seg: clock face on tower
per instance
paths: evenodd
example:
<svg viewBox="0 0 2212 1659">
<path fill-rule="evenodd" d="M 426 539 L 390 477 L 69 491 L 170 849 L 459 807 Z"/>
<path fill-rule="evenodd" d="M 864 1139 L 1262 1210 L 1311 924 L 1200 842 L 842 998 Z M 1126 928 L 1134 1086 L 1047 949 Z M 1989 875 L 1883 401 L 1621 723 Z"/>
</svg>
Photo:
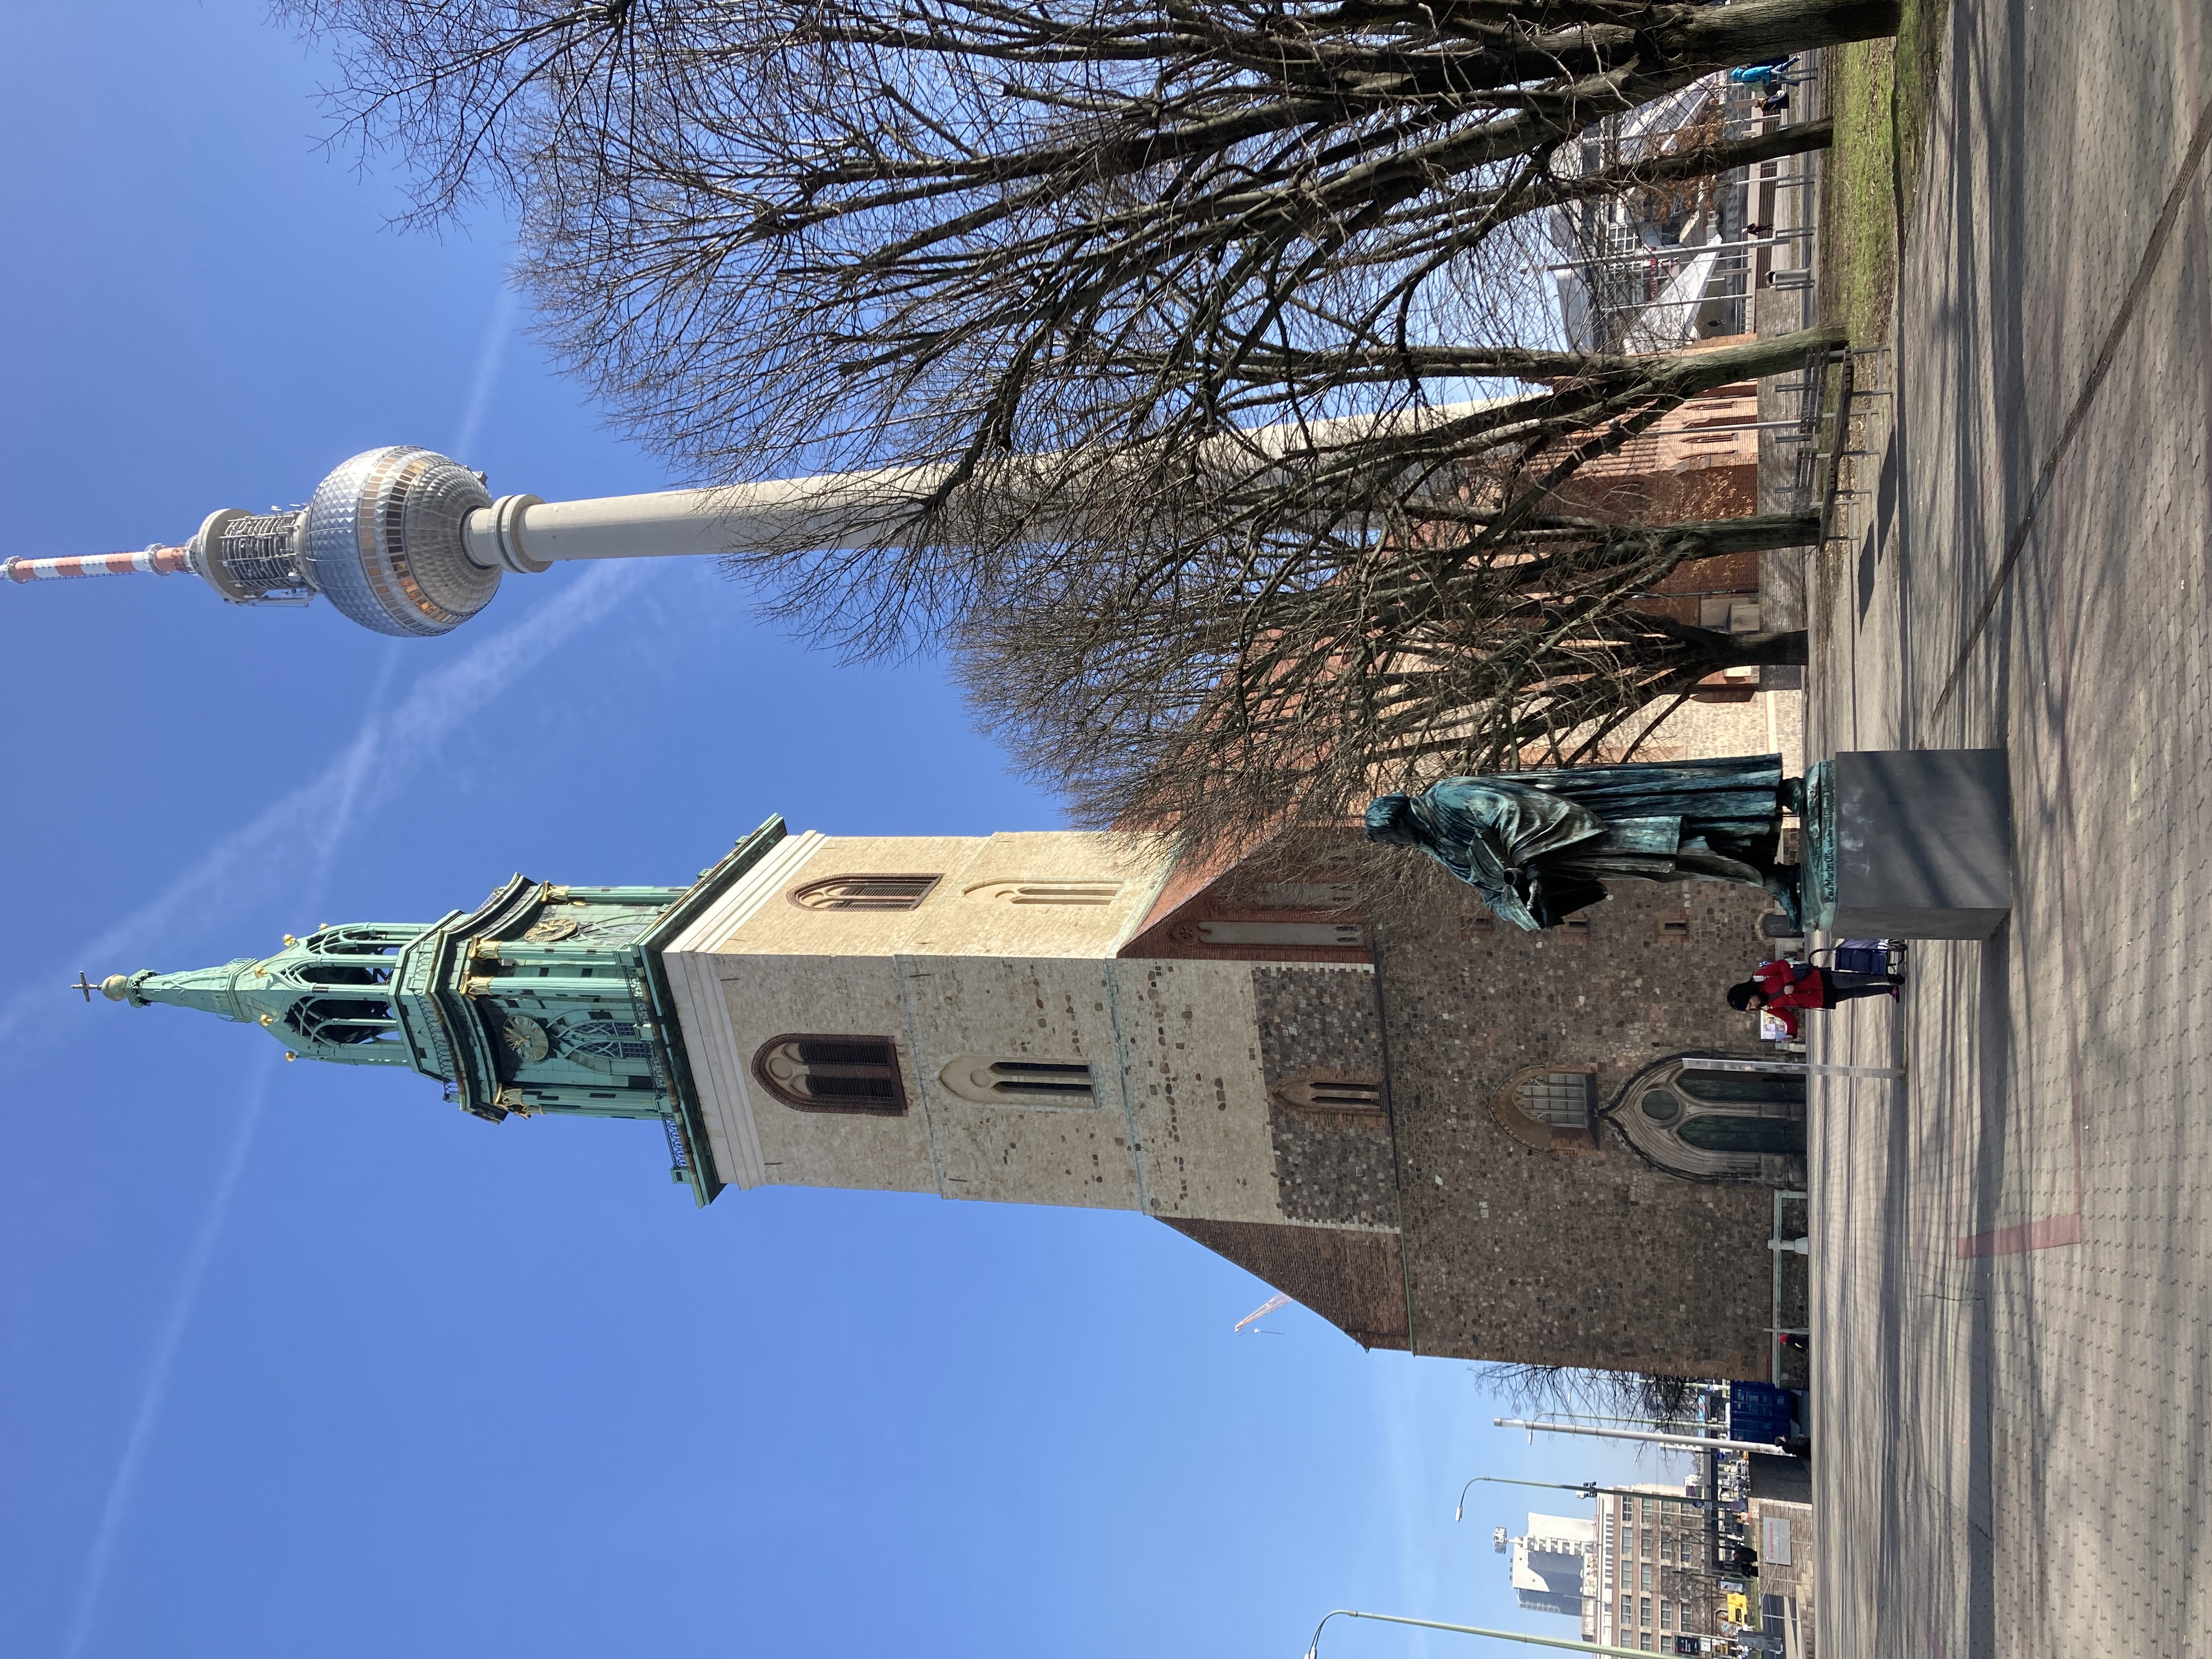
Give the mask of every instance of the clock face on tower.
<svg viewBox="0 0 2212 1659">
<path fill-rule="evenodd" d="M 507 1019 L 501 1030 L 507 1048 L 520 1064 L 530 1065 L 544 1060 L 549 1054 L 550 1044 L 545 1027 L 526 1015 L 514 1014 Z"/>
</svg>

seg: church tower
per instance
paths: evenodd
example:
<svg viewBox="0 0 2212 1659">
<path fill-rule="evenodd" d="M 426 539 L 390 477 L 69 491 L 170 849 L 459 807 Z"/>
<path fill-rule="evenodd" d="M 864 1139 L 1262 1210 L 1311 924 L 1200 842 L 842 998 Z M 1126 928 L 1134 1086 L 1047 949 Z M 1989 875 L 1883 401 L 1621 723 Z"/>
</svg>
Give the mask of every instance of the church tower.
<svg viewBox="0 0 2212 1659">
<path fill-rule="evenodd" d="M 189 1006 L 264 1027 L 295 1057 L 408 1068 L 440 1082 L 448 1100 L 482 1120 L 568 1114 L 658 1120 L 667 1136 L 674 1177 L 705 1205 L 726 1188 L 787 1184 L 934 1193 L 952 1199 L 1121 1208 L 1151 1214 L 1241 1262 L 1368 1343 L 1405 1346 L 1404 1292 L 1381 1025 L 1367 942 L 1346 890 L 1322 879 L 1249 883 L 1184 865 L 1161 842 L 1118 833 L 1039 832 L 975 837 L 829 837 L 769 821 L 688 888 L 560 886 L 516 876 L 475 909 L 425 924 L 327 926 L 270 956 L 190 972 L 114 975 L 100 988 L 116 1001 Z"/>
</svg>

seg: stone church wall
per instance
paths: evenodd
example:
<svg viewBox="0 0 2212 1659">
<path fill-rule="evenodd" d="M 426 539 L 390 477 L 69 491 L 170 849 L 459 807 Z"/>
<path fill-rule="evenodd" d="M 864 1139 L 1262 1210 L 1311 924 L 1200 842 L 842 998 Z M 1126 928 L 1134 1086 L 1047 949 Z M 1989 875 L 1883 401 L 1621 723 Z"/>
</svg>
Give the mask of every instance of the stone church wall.
<svg viewBox="0 0 2212 1659">
<path fill-rule="evenodd" d="M 1256 965 L 1252 971 L 1261 1063 L 1270 1096 L 1269 1115 L 1281 1212 L 1291 1220 L 1331 1226 L 1395 1228 L 1397 1222 L 1394 1148 L 1383 1094 L 1386 1084 L 1380 1012 L 1371 971 Z M 1377 1090 L 1373 1114 L 1302 1108 L 1285 1095 L 1300 1084 L 1371 1084 Z"/>
<path fill-rule="evenodd" d="M 1417 872 L 1375 912 L 1378 982 L 1388 1044 L 1411 1347 L 1426 1354 L 1707 1376 L 1764 1376 L 1770 1308 L 1770 1189 L 1680 1180 L 1648 1164 L 1608 1127 L 1595 1148 L 1562 1135 L 1543 1151 L 1515 1134 L 1492 1109 L 1492 1097 L 1528 1067 L 1594 1068 L 1600 1107 L 1651 1060 L 1691 1048 L 1762 1055 L 1747 1018 L 1727 1008 L 1721 994 L 1766 953 L 1757 931 L 1764 896 L 1718 884 L 1614 883 L 1612 899 L 1580 914 L 1588 929 L 1527 935 L 1492 921 L 1473 894 L 1440 872 Z"/>
</svg>

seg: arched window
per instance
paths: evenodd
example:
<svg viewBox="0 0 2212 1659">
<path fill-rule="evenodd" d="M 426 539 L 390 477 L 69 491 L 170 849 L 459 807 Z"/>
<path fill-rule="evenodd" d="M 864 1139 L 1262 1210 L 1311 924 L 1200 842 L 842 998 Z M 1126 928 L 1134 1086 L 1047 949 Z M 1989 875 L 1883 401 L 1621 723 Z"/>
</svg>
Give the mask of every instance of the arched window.
<svg viewBox="0 0 2212 1659">
<path fill-rule="evenodd" d="M 562 1034 L 562 1053 L 589 1054 L 611 1059 L 647 1059 L 652 1055 L 652 1047 L 635 1022 L 605 1019 L 592 1019 L 564 1025 Z"/>
<path fill-rule="evenodd" d="M 1552 1126 L 1581 1132 L 1588 1129 L 1595 1104 L 1594 1074 L 1586 1071 L 1554 1071 L 1526 1077 L 1516 1089 L 1516 1103 L 1526 1115 Z"/>
<path fill-rule="evenodd" d="M 823 878 L 799 886 L 787 895 L 791 902 L 803 908 L 824 911 L 909 911 L 917 908 L 941 878 L 932 874 L 852 874 Z"/>
<path fill-rule="evenodd" d="M 330 997 L 304 998 L 294 1003 L 283 1022 L 307 1043 L 339 1045 L 401 1042 L 398 1022 L 387 1001 Z"/>
<path fill-rule="evenodd" d="M 1122 889 L 1119 881 L 1009 881 L 979 884 L 965 889 L 966 897 L 1018 906 L 1101 907 L 1111 904 Z"/>
<path fill-rule="evenodd" d="M 1693 1146 L 1711 1152 L 1802 1155 L 1807 1143 L 1803 1121 L 1726 1115 L 1702 1114 L 1691 1116 L 1679 1132 L 1683 1141 Z"/>
<path fill-rule="evenodd" d="M 1659 1062 L 1632 1079 L 1605 1115 L 1639 1152 L 1664 1170 L 1689 1178 L 1795 1186 L 1804 1179 L 1806 1080 L 1802 1072 L 1723 1070 L 1696 1064 L 1702 1056 L 1688 1055 Z"/>
<path fill-rule="evenodd" d="M 833 1035 L 786 1035 L 764 1044 L 753 1060 L 753 1075 L 774 1097 L 799 1110 L 888 1115 L 903 1115 L 906 1107 L 895 1043 L 888 1037 Z"/>
<path fill-rule="evenodd" d="M 1087 1106 L 1094 1103 L 1095 1095 L 1090 1066 L 1078 1061 L 993 1059 L 975 1056 L 957 1056 L 940 1069 L 939 1081 L 956 1098 L 986 1105 L 1022 1104 L 1061 1106 Z"/>
<path fill-rule="evenodd" d="M 1339 1126 L 1358 1124 L 1379 1125 L 1387 1121 L 1382 1079 L 1373 1075 L 1308 1069 L 1276 1085 L 1270 1092 L 1276 1103 L 1296 1113 Z"/>
<path fill-rule="evenodd" d="M 1562 1153 L 1589 1152 L 1595 1149 L 1595 1077 L 1591 1067 L 1534 1067 L 1515 1073 L 1491 1098 L 1492 1115 L 1516 1139 L 1536 1150 Z"/>
</svg>

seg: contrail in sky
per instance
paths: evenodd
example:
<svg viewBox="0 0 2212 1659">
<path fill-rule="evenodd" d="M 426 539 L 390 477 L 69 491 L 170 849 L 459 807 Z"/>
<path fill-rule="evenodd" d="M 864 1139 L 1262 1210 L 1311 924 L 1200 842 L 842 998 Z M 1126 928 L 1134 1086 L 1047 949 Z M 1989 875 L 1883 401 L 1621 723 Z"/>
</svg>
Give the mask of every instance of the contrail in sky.
<svg viewBox="0 0 2212 1659">
<path fill-rule="evenodd" d="M 64 1651 L 66 1659 L 78 1659 L 89 1638 L 123 1518 L 131 1504 L 145 1451 L 166 1400 L 171 1373 L 245 1167 L 265 1103 L 276 1052 L 264 1048 L 248 1062 L 244 1103 L 204 1218 L 190 1250 L 156 1338 L 140 1399 L 94 1534 Z M 325 771 L 332 789 L 304 889 L 310 908 L 322 896 L 374 767 L 377 720 L 404 643 L 394 640 L 382 652 L 360 731 Z"/>
<path fill-rule="evenodd" d="M 129 956 L 158 951 L 190 922 L 206 921 L 246 879 L 263 885 L 308 848 L 295 892 L 310 909 L 322 902 L 346 837 L 430 763 L 455 730 L 497 700 L 562 646 L 626 599 L 645 572 L 628 562 L 597 565 L 509 625 L 421 676 L 396 702 L 388 695 L 410 641 L 386 645 L 357 732 L 315 775 L 205 851 L 164 890 L 80 947 L 76 959 L 106 968 Z M 143 1389 L 87 1556 L 62 1655 L 78 1659 L 93 1637 L 106 1581 L 177 1362 L 258 1129 L 277 1053 L 263 1048 L 246 1070 L 246 1095 L 215 1187 L 156 1334 Z M 514 291 L 502 283 L 476 369 L 455 453 L 468 452 L 488 411 L 515 309 Z M 53 995 L 26 990 L 0 1006 L 0 1046 L 9 1046 L 35 1012 L 49 1015 L 30 1036 L 53 1036 Z"/>
<path fill-rule="evenodd" d="M 214 845 L 163 891 L 79 948 L 80 960 L 101 964 L 160 947 L 185 923 L 211 915 L 243 879 L 266 884 L 304 845 L 311 853 L 295 890 L 310 909 L 322 901 L 346 837 L 430 762 L 449 736 L 576 635 L 620 605 L 644 573 L 625 562 L 596 566 L 514 623 L 422 676 L 393 704 L 388 694 L 410 641 L 385 645 L 357 732 L 315 775 Z M 78 1659 L 93 1636 L 106 1580 L 173 1371 L 259 1127 L 276 1053 L 262 1048 L 246 1070 L 246 1097 L 206 1210 L 155 1336 L 143 1386 L 87 1556 L 62 1655 Z M 467 453 L 485 418 L 515 307 L 513 289 L 502 281 L 460 427 L 457 453 Z M 51 1011 L 54 998 L 24 990 L 0 1008 L 0 1044 L 8 1044 L 34 1011 Z"/>
<path fill-rule="evenodd" d="M 347 834 L 431 759 L 442 740 L 573 636 L 618 605 L 643 573 L 636 564 L 616 562 L 593 567 L 548 602 L 445 665 L 422 675 L 395 706 L 386 707 L 386 690 L 408 641 L 394 641 L 386 649 L 360 727 L 318 775 L 216 845 L 162 893 L 83 947 L 80 958 L 105 962 L 127 952 L 155 949 L 185 921 L 218 906 L 230 883 L 250 878 L 265 882 L 283 855 L 311 836 L 311 859 L 297 890 L 308 906 L 319 902 Z M 66 1659 L 79 1659 L 92 1633 L 105 1581 L 176 1359 L 248 1156 L 269 1086 L 276 1051 L 269 1047 L 249 1065 L 243 1109 L 212 1197 L 156 1337 L 141 1398 L 104 1503 L 63 1652 Z M 0 1042 L 24 1021 L 36 994 L 25 991 L 0 1016 Z"/>
<path fill-rule="evenodd" d="M 395 641 L 387 647 L 368 709 L 356 734 L 316 775 L 212 848 L 161 894 L 82 948 L 81 958 L 97 961 L 157 947 L 183 921 L 218 907 L 228 884 L 251 878 L 263 882 L 306 839 L 312 854 L 298 890 L 304 902 L 319 902 L 347 834 L 433 758 L 443 739 L 574 636 L 617 606 L 644 573 L 638 565 L 617 561 L 592 568 L 549 601 L 448 664 L 422 675 L 395 706 L 386 707 L 385 689 L 409 642 Z M 245 1105 L 213 1195 L 157 1336 L 145 1383 L 89 1552 L 64 1655 L 78 1659 L 91 1635 L 104 1583 L 178 1353 L 248 1155 L 271 1076 L 275 1049 L 263 1051 L 248 1074 Z M 35 994 L 26 991 L 0 1014 L 0 1042 L 27 1017 Z"/>
<path fill-rule="evenodd" d="M 315 775 L 215 845 L 161 893 L 80 948 L 79 959 L 100 963 L 157 948 L 186 923 L 220 909 L 224 896 L 247 878 L 264 884 L 304 843 L 310 855 L 298 885 L 300 901 L 311 908 L 320 902 L 348 834 L 434 758 L 445 739 L 574 635 L 618 606 L 645 573 L 625 562 L 596 566 L 510 626 L 422 676 L 396 703 L 388 702 L 389 686 L 410 642 L 395 641 L 385 648 L 359 728 Z M 264 1048 L 248 1063 L 242 1108 L 206 1212 L 155 1340 L 143 1386 L 89 1548 L 64 1646 L 64 1659 L 80 1659 L 94 1633 L 109 1571 L 167 1394 L 173 1370 L 242 1177 L 268 1092 L 276 1052 Z M 489 404 L 514 311 L 513 291 L 503 284 L 477 368 L 456 451 L 471 446 Z M 27 990 L 0 1008 L 0 1044 L 8 1042 L 34 1013 L 50 1009 L 53 1000 Z"/>
<path fill-rule="evenodd" d="M 430 763 L 453 732 L 574 636 L 620 605 L 647 573 L 641 562 L 611 561 L 595 564 L 550 599 L 449 662 L 422 674 L 394 705 L 371 709 L 354 737 L 318 773 L 210 848 L 161 892 L 76 949 L 71 960 L 106 972 L 149 965 L 134 958 L 160 950 L 180 932 L 223 913 L 230 893 L 248 882 L 267 888 L 274 873 L 294 868 L 303 844 L 321 859 L 317 829 L 338 822 L 336 808 L 343 800 L 355 817 L 373 813 Z M 0 1050 L 57 1034 L 62 1000 L 43 988 L 56 969 L 50 967 L 0 1007 Z M 410 642 L 394 641 L 394 656 L 410 650 Z"/>
<path fill-rule="evenodd" d="M 510 271 L 502 276 L 486 338 L 481 350 L 471 393 L 453 451 L 449 452 L 453 458 L 466 465 L 488 410 L 512 327 L 516 300 Z"/>
<path fill-rule="evenodd" d="M 143 1389 L 90 1547 L 63 1652 L 65 1659 L 79 1659 L 88 1640 L 124 1517 L 134 1497 L 140 1469 L 168 1389 L 169 1377 L 242 1173 L 266 1097 L 276 1051 L 263 1050 L 248 1066 L 245 1102 L 207 1212 L 185 1259 L 177 1288 L 158 1331 Z"/>
</svg>

